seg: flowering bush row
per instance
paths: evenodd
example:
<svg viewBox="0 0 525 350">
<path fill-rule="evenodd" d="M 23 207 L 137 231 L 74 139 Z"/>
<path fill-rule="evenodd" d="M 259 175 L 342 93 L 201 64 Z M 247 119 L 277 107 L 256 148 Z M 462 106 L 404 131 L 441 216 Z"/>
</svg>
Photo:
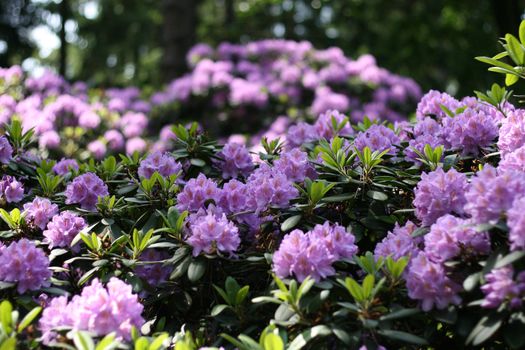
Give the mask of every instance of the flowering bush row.
<svg viewBox="0 0 525 350">
<path fill-rule="evenodd" d="M 296 121 L 289 128 L 275 127 L 252 150 L 238 138 L 217 142 L 196 123 L 169 127 L 170 143 L 142 154 L 136 151 L 89 160 L 81 151 L 84 137 L 72 141 L 76 148 L 70 153 L 54 151 L 41 143 L 45 132 L 68 133 L 67 119 L 48 119 L 51 129 L 42 133 L 29 117 L 9 114 L 0 141 L 0 348 L 137 349 L 331 349 L 336 348 L 365 349 L 498 347 L 519 349 L 525 347 L 523 304 L 525 293 L 525 111 L 507 102 L 511 93 L 495 84 L 490 91 L 459 100 L 444 93 L 430 90 L 418 103 L 414 122 L 363 118 L 357 121 L 343 111 L 323 110 L 314 121 Z M 53 100 L 53 85 L 38 80 L 26 86 Z M 5 77 L 3 86 L 8 97 L 20 90 Z M 219 55 L 201 47 L 189 58 Z M 123 131 L 141 117 L 130 117 L 122 124 Z M 231 55 L 248 55 L 234 45 Z"/>
<path fill-rule="evenodd" d="M 147 150 L 167 151 L 172 146 L 173 135 L 169 125 L 197 120 L 210 132 L 221 137 L 242 133 L 251 136 L 267 130 L 277 116 L 285 114 L 273 128 L 285 128 L 293 119 L 310 120 L 329 109 L 337 109 L 343 112 L 351 112 L 352 120 L 362 120 L 365 114 L 370 118 L 385 118 L 392 121 L 405 119 L 421 94 L 418 85 L 410 79 L 393 74 L 377 66 L 372 56 L 363 56 L 355 61 L 344 56 L 340 49 L 315 50 L 310 43 L 278 40 L 266 40 L 251 43 L 245 46 L 222 44 L 215 51 L 204 45 L 197 45 L 188 55 L 188 61 L 193 67 L 190 73 L 174 81 L 161 91 L 147 94 L 134 87 L 123 88 L 91 89 L 83 81 L 71 84 L 50 71 L 37 78 L 25 76 L 19 65 L 0 70 L 0 123 L 5 123 L 15 117 L 21 119 L 24 130 L 35 129 L 40 150 L 51 157 L 75 157 L 83 160 L 92 157 L 101 159 L 110 154 L 138 152 L 142 154 Z"/>
</svg>

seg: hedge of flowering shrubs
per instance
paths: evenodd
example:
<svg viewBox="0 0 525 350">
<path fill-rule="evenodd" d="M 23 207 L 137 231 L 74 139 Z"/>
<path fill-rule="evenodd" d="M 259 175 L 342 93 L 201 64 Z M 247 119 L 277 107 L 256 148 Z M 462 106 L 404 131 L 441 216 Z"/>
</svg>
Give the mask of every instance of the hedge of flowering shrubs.
<svg viewBox="0 0 525 350">
<path fill-rule="evenodd" d="M 50 71 L 37 78 L 25 76 L 19 65 L 0 70 L 0 124 L 5 123 L 15 116 L 21 120 L 25 131 L 32 127 L 38 138 L 38 145 L 43 155 L 54 158 L 73 157 L 83 160 L 93 157 L 100 160 L 108 155 L 143 153 L 148 150 L 168 151 L 172 146 L 173 134 L 170 127 L 174 124 L 197 121 L 215 136 L 224 138 L 237 133 L 237 138 L 252 139 L 258 145 L 261 135 L 266 132 L 271 135 L 284 130 L 295 120 L 315 120 L 320 113 L 332 108 L 351 115 L 353 121 L 363 120 L 365 114 L 372 119 L 402 120 L 414 107 L 421 94 L 419 86 L 411 79 L 399 76 L 377 66 L 374 57 L 367 55 L 355 60 L 345 57 L 340 49 L 315 50 L 310 43 L 279 40 L 265 40 L 250 43 L 245 46 L 223 43 L 215 51 L 201 43 L 188 53 L 188 62 L 193 66 L 190 73 L 173 81 L 163 90 L 146 93 L 135 87 L 99 89 L 90 89 L 85 82 L 70 83 Z"/>
<path fill-rule="evenodd" d="M 272 138 L 262 137 L 260 146 L 251 150 L 237 138 L 218 143 L 197 123 L 177 124 L 164 130 L 170 139 L 159 148 L 129 148 L 126 152 L 90 157 L 85 142 L 101 136 L 101 145 L 111 145 L 107 133 L 113 131 L 121 136 L 121 148 L 134 140 L 127 128 L 143 131 L 145 114 L 111 112 L 107 105 L 60 93 L 50 76 L 25 82 L 26 88 L 39 94 L 26 96 L 16 67 L 2 71 L 2 99 L 11 101 L 15 112 L 6 114 L 0 144 L 0 349 L 177 349 L 367 349 L 458 348 L 473 347 L 518 349 L 525 347 L 525 312 L 525 110 L 508 102 L 511 92 L 495 84 L 489 91 L 459 100 L 438 91 L 427 92 L 418 103 L 414 122 L 363 118 L 357 121 L 345 111 L 322 110 L 314 121 L 295 121 L 291 127 L 271 130 Z M 22 113 L 25 107 L 51 113 L 49 119 L 38 119 Z M 221 55 L 200 47 L 189 58 Z M 79 123 L 89 111 L 89 120 L 102 123 L 91 129 Z M 129 103 L 143 104 L 134 91 Z M 51 112 L 59 105 L 64 108 L 60 118 Z M 61 147 L 50 147 L 49 140 L 55 137 Z M 227 46 L 238 56 L 245 49 Z M 89 108 L 77 116 L 74 108 Z M 70 104 L 56 101 L 77 98 Z"/>
</svg>

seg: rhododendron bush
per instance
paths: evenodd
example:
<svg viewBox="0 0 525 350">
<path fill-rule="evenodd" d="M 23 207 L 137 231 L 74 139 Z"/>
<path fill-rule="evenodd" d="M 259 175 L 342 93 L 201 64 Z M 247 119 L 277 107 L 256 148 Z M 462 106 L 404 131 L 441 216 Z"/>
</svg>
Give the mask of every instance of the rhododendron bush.
<svg viewBox="0 0 525 350">
<path fill-rule="evenodd" d="M 509 102 L 512 92 L 495 84 L 488 92 L 461 99 L 431 90 L 419 99 L 412 122 L 407 119 L 411 98 L 419 97 L 417 84 L 376 67 L 370 56 L 351 61 L 337 50 L 315 51 L 306 43 L 267 41 L 241 46 L 223 44 L 216 50 L 200 45 L 188 54 L 194 70 L 148 100 L 135 89 L 88 90 L 82 83 L 66 84 L 61 78 L 48 74 L 40 78 L 25 78 L 17 67 L 1 69 L 0 216 L 0 348 L 133 349 L 338 349 L 461 348 L 482 346 L 486 348 L 523 348 L 525 319 L 525 110 Z M 522 43 L 505 48 L 525 53 L 525 28 L 522 24 Z M 166 124 L 159 136 L 149 131 L 148 126 Z M 185 123 L 195 115 L 180 117 L 189 112 L 200 114 L 199 122 Z"/>
</svg>

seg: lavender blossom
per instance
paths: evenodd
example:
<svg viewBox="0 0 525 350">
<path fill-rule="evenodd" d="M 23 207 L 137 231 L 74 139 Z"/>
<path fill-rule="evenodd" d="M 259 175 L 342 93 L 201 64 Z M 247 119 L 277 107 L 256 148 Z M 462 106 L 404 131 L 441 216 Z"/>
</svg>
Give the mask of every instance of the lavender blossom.
<svg viewBox="0 0 525 350">
<path fill-rule="evenodd" d="M 439 168 L 431 173 L 423 173 L 419 182 L 415 190 L 415 198 L 413 202 L 417 218 L 421 220 L 423 225 L 427 226 L 432 224 L 440 217 L 448 213 L 455 213 L 459 215 L 464 213 L 463 207 L 466 203 L 465 194 L 467 187 L 467 179 L 465 175 L 458 172 L 453 168 L 446 172 Z"/>
<path fill-rule="evenodd" d="M 27 221 L 31 222 L 33 224 L 43 230 L 45 229 L 47 224 L 52 217 L 58 214 L 58 206 L 54 204 L 47 198 L 36 197 L 31 203 L 24 204 L 23 209 L 24 209 L 23 213 Z"/>
<path fill-rule="evenodd" d="M 51 273 L 49 269 L 49 260 L 43 250 L 35 246 L 34 243 L 26 239 L 22 239 L 12 243 L 0 251 L 0 266 L 3 266 L 0 270 L 0 281 L 7 282 L 16 282 L 18 293 L 23 294 L 29 290 L 37 290 L 42 287 L 46 287 L 50 285 L 49 280 Z"/>
<path fill-rule="evenodd" d="M 222 170 L 222 177 L 225 179 L 236 178 L 240 175 L 246 177 L 251 173 L 254 167 L 251 156 L 244 145 L 236 143 L 227 143 L 217 155 L 222 159 L 215 164 Z"/>
<path fill-rule="evenodd" d="M 462 300 L 457 294 L 462 288 L 447 276 L 444 266 L 439 263 L 433 262 L 424 252 L 420 252 L 416 256 L 412 258 L 411 263 L 405 276 L 408 292 L 408 296 L 412 299 L 421 301 L 421 308 L 425 311 L 430 311 L 434 306 L 439 309 L 444 309 L 450 304 L 459 304 Z"/>
<path fill-rule="evenodd" d="M 84 219 L 69 211 L 64 211 L 59 215 L 55 215 L 47 225 L 47 229 L 43 233 L 45 238 L 45 242 L 49 243 L 49 248 L 51 249 L 55 247 L 69 247 L 77 234 L 86 227 L 86 223 Z"/>
<path fill-rule="evenodd" d="M 108 188 L 106 184 L 96 175 L 93 173 L 88 172 L 75 178 L 67 187 L 65 192 L 66 198 L 66 204 L 71 204 L 78 203 L 82 209 L 90 211 L 95 211 L 99 198 L 109 195 Z"/>
<path fill-rule="evenodd" d="M 146 178 L 151 178 L 154 172 L 158 172 L 161 176 L 166 177 L 179 173 L 182 169 L 181 163 L 176 161 L 172 155 L 168 153 L 154 152 L 149 155 L 145 159 L 141 161 L 138 171 L 139 176 Z"/>
<path fill-rule="evenodd" d="M 525 272 L 519 273 L 515 281 L 514 278 L 514 269 L 510 266 L 506 266 L 501 268 L 495 269 L 485 276 L 486 284 L 480 287 L 485 296 L 481 306 L 485 308 L 498 308 L 504 302 L 509 302 L 510 308 L 515 309 L 521 308 L 523 303 L 523 298 L 525 295 Z"/>
<path fill-rule="evenodd" d="M 0 136 L 0 163 L 6 164 L 9 163 L 12 158 L 13 150 L 12 146 L 10 144 L 5 136 Z"/>
<path fill-rule="evenodd" d="M 17 203 L 21 201 L 24 197 L 24 188 L 22 184 L 13 177 L 8 175 L 4 175 L 0 180 L 0 199 L 3 198 L 9 203 Z"/>
</svg>

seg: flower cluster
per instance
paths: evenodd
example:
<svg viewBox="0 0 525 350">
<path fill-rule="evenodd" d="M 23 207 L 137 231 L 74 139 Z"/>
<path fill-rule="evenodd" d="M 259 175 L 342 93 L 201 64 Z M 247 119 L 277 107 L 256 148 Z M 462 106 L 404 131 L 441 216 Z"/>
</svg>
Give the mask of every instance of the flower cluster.
<svg viewBox="0 0 525 350">
<path fill-rule="evenodd" d="M 138 171 L 139 176 L 146 178 L 150 178 L 153 174 L 153 173 L 157 172 L 164 177 L 168 177 L 172 175 L 177 174 L 182 170 L 182 165 L 176 161 L 174 157 L 167 153 L 162 154 L 161 152 L 154 152 L 149 155 L 143 160 L 141 162 Z"/>
<path fill-rule="evenodd" d="M 463 208 L 466 202 L 465 196 L 465 192 L 467 188 L 467 179 L 465 175 L 452 169 L 446 172 L 441 167 L 433 172 L 421 174 L 421 180 L 414 191 L 415 197 L 413 204 L 416 210 L 416 217 L 422 221 L 423 225 L 430 225 L 443 215 L 449 213 L 463 214 L 464 210 Z"/>
<path fill-rule="evenodd" d="M 67 187 L 65 192 L 66 198 L 66 204 L 71 204 L 78 203 L 82 209 L 92 211 L 94 211 L 99 198 L 107 196 L 109 194 L 107 185 L 96 175 L 93 173 L 86 173 L 75 178 Z"/>
<path fill-rule="evenodd" d="M 80 295 L 75 296 L 68 303 L 66 296 L 52 299 L 49 306 L 44 310 L 39 326 L 45 338 L 50 342 L 54 341 L 55 329 L 61 327 L 66 327 L 76 330 L 82 330 L 91 332 L 97 335 L 103 335 L 115 332 L 118 337 L 130 340 L 132 327 L 140 328 L 144 322 L 142 315 L 143 307 L 139 302 L 131 287 L 117 278 L 111 278 L 105 288 L 98 279 L 94 279 L 91 284 L 85 287 Z"/>
<path fill-rule="evenodd" d="M 222 177 L 225 179 L 236 178 L 240 175 L 245 177 L 250 174 L 254 167 L 251 156 L 245 146 L 237 143 L 230 142 L 226 144 L 218 155 L 221 159 L 217 163 L 218 167 L 222 170 Z"/>
<path fill-rule="evenodd" d="M 58 206 L 54 204 L 47 198 L 36 197 L 31 203 L 26 203 L 23 207 L 26 220 L 30 222 L 34 225 L 42 230 L 46 228 L 47 223 L 58 213 Z"/>
<path fill-rule="evenodd" d="M 411 263 L 406 275 L 406 283 L 408 291 L 408 296 L 413 299 L 420 300 L 422 310 L 429 311 L 435 306 L 439 309 L 443 309 L 450 304 L 458 304 L 462 301 L 458 294 L 461 289 L 459 285 L 453 281 L 447 276 L 445 268 L 442 264 L 433 261 L 423 252 L 419 252 L 416 256 L 411 259 Z"/>
<path fill-rule="evenodd" d="M 330 225 L 327 221 L 322 225 L 316 225 L 314 229 L 305 233 L 300 230 L 294 230 L 285 236 L 278 249 L 273 255 L 274 270 L 277 275 L 282 278 L 294 275 L 297 280 L 302 281 L 309 276 L 318 281 L 329 276 L 333 275 L 335 271 L 332 265 L 337 260 L 346 258 L 349 259 L 357 253 L 357 248 L 354 242 L 354 236 L 339 225 Z"/>
<path fill-rule="evenodd" d="M 487 164 L 481 171 L 477 172 L 465 194 L 466 203 L 465 206 L 465 212 L 471 216 L 475 222 L 483 223 L 499 219 L 506 211 L 510 209 L 515 198 L 525 192 L 525 179 L 522 173 L 509 171 L 503 172 Z"/>
<path fill-rule="evenodd" d="M 404 226 L 400 226 L 396 223 L 395 228 L 390 232 L 387 235 L 383 240 L 376 245 L 374 252 L 375 258 L 381 257 L 385 258 L 389 256 L 394 260 L 398 260 L 403 257 L 408 257 L 415 256 L 420 250 L 418 247 L 420 239 L 413 238 L 412 233 L 418 228 L 415 224 L 409 221 Z"/>
<path fill-rule="evenodd" d="M 0 163 L 6 164 L 10 161 L 12 157 L 13 149 L 9 142 L 8 141 L 5 136 L 0 136 Z"/>
<path fill-rule="evenodd" d="M 200 213 L 197 213 L 197 217 L 192 219 L 189 228 L 191 234 L 186 241 L 193 247 L 193 256 L 196 256 L 203 252 L 210 254 L 214 252 L 231 253 L 236 251 L 240 244 L 240 238 L 238 228 L 230 221 L 226 218 L 225 214 L 214 213 L 213 210 L 204 211 L 202 208 Z"/>
<path fill-rule="evenodd" d="M 49 280 L 51 273 L 49 269 L 49 260 L 43 250 L 36 247 L 32 241 L 25 239 L 21 239 L 0 250 L 0 266 L 3 266 L 0 270 L 0 281 L 16 283 L 18 293 L 22 294 L 27 291 L 39 289 L 50 285 Z"/>
<path fill-rule="evenodd" d="M 219 190 L 216 183 L 212 180 L 207 178 L 204 174 L 200 174 L 197 178 L 189 180 L 182 191 L 177 196 L 177 208 L 180 212 L 186 210 L 195 212 L 204 207 L 205 202 L 211 200 L 216 201 L 219 194 Z"/>
<path fill-rule="evenodd" d="M 24 188 L 22 184 L 13 177 L 8 175 L 4 175 L 0 180 L 0 199 L 3 198 L 9 203 L 17 203 L 21 201 L 24 197 Z"/>
<path fill-rule="evenodd" d="M 43 233 L 44 236 L 49 244 L 49 248 L 58 247 L 69 247 L 77 234 L 87 226 L 85 220 L 74 213 L 69 211 L 65 211 L 57 215 L 56 214 L 47 225 L 47 229 Z"/>
</svg>

